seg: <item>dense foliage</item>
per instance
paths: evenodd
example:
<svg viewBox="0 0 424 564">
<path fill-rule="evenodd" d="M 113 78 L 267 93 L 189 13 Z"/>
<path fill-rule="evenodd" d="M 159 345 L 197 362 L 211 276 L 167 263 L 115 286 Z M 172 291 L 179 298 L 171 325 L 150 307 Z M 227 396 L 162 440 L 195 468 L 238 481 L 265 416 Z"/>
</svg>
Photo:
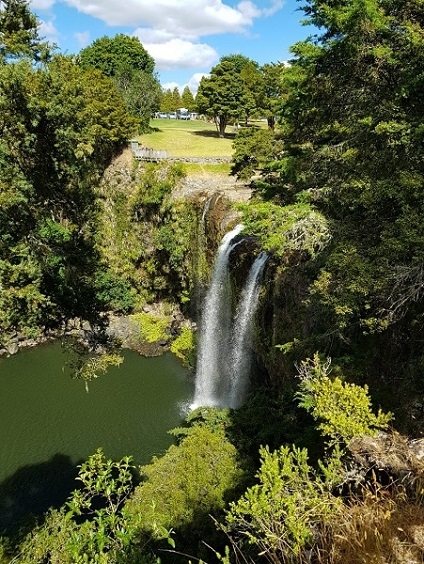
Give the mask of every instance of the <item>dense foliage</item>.
<svg viewBox="0 0 424 564">
<path fill-rule="evenodd" d="M 224 137 L 226 128 L 231 119 L 237 121 L 247 116 L 249 112 L 249 108 L 253 107 L 253 102 L 251 98 L 251 93 L 245 80 L 241 80 L 241 74 L 244 70 L 247 76 L 249 76 L 248 71 L 251 67 L 255 68 L 255 64 L 247 58 L 240 55 L 230 55 L 232 56 L 222 57 L 219 64 L 211 69 L 210 77 L 202 77 L 196 97 L 196 104 L 199 112 L 205 114 L 214 118 L 220 137 Z"/>
<path fill-rule="evenodd" d="M 128 36 L 124 34 L 119 34 L 112 38 L 105 36 L 98 39 L 79 53 L 77 60 L 83 69 L 98 69 L 103 75 L 112 79 L 121 95 L 130 114 L 138 119 L 140 132 L 147 130 L 152 114 L 158 109 L 161 92 L 158 80 L 154 73 L 154 61 L 137 38 Z"/>
<path fill-rule="evenodd" d="M 31 336 L 41 327 L 56 325 L 64 319 L 76 316 L 92 319 L 97 312 L 93 286 L 98 257 L 94 249 L 93 230 L 97 209 L 94 186 L 113 156 L 125 143 L 134 123 L 126 113 L 120 97 L 109 80 L 96 71 L 83 71 L 69 58 L 57 55 L 41 67 L 35 67 L 30 56 L 35 48 L 33 37 L 34 19 L 24 19 L 23 25 L 29 25 L 28 37 L 19 30 L 14 39 L 5 43 L 5 49 L 12 41 L 16 53 L 22 40 L 21 58 L 16 60 L 6 57 L 0 64 L 0 159 L 1 167 L 0 190 L 0 324 L 3 342 L 17 331 Z M 30 54 L 24 48 L 29 40 Z M 7 15 L 8 5 L 2 17 Z"/>
<path fill-rule="evenodd" d="M 423 178 L 424 5 L 418 0 L 306 0 L 305 13 L 321 34 L 293 46 L 292 64 L 260 66 L 237 54 L 224 57 L 201 84 L 196 102 L 200 110 L 216 119 L 222 137 L 230 120 L 243 120 L 259 111 L 268 119 L 269 131 L 250 129 L 236 137 L 233 173 L 253 180 L 254 200 L 239 207 L 246 233 L 272 255 L 268 270 L 271 291 L 263 298 L 255 338 L 271 380 L 238 411 L 201 408 L 188 417 L 185 426 L 173 431 L 177 442 L 137 473 L 129 459 L 108 462 L 99 451 L 80 467 L 79 486 L 63 507 L 54 509 L 27 530 L 0 543 L 0 557 L 6 562 L 144 563 L 201 559 L 208 562 L 259 563 L 423 562 L 423 464 L 400 436 L 387 427 L 392 418 L 403 431 L 422 433 L 423 307 Z M 153 165 L 129 171 L 130 179 L 117 169 L 99 186 L 100 175 L 133 126 L 115 84 L 89 64 L 86 70 L 67 57 L 49 55 L 34 31 L 35 21 L 23 1 L 0 2 L 1 43 L 0 88 L 0 327 L 3 338 L 17 331 L 30 335 L 71 316 L 93 318 L 101 307 L 128 313 L 148 301 L 173 299 L 184 305 L 193 291 L 194 242 L 198 234 L 198 212 L 192 204 L 174 199 L 171 192 L 182 175 L 180 167 Z M 146 340 L 163 337 L 167 324 L 139 313 L 140 330 Z M 88 380 L 120 357 L 111 355 L 82 366 L 80 376 Z M 192 334 L 187 328 L 174 343 L 175 353 L 189 356 L 193 346 Z M 125 81 L 126 65 L 117 60 L 114 80 Z M 148 57 L 137 72 L 152 72 Z M 389 444 L 389 462 L 385 462 L 384 440 Z"/>
<path fill-rule="evenodd" d="M 126 288 L 126 292 L 122 294 L 121 312 L 125 303 L 131 303 L 131 308 L 138 309 L 147 301 L 163 300 L 183 304 L 189 301 L 192 289 L 194 249 L 192 243 L 196 238 L 197 220 L 197 210 L 188 202 L 172 199 L 172 190 L 183 176 L 183 171 L 180 165 L 147 163 L 145 167 L 134 167 L 132 178 L 123 179 L 119 171 L 108 176 L 98 191 L 102 198 L 101 207 L 102 211 L 101 218 L 97 226 L 97 246 L 102 262 L 110 277 L 116 284 L 116 290 Z"/>
<path fill-rule="evenodd" d="M 154 67 L 154 61 L 136 37 L 131 37 L 124 34 L 119 34 L 112 38 L 105 36 L 98 39 L 79 53 L 79 62 L 84 69 L 95 68 L 101 71 L 105 76 L 112 77 L 119 75 L 124 69 L 131 69 L 134 71 L 144 71 L 149 73 L 153 73 Z"/>
<path fill-rule="evenodd" d="M 297 340 L 293 360 L 299 361 L 318 350 L 332 355 L 334 361 L 363 382 L 365 373 L 372 391 L 402 418 L 422 391 L 421 370 L 423 359 L 420 335 L 422 328 L 423 197 L 422 88 L 422 33 L 423 7 L 415 2 L 384 2 L 373 0 L 329 3 L 321 0 L 310 0 L 304 8 L 309 20 L 321 30 L 320 34 L 292 47 L 294 57 L 290 67 L 280 68 L 283 91 L 276 138 L 285 148 L 278 154 L 270 150 L 266 160 L 266 143 L 261 143 L 257 163 L 249 158 L 256 133 L 246 134 L 236 140 L 235 171 L 239 176 L 253 168 L 262 170 L 261 178 L 253 182 L 257 195 L 284 210 L 294 205 L 307 204 L 323 217 L 328 227 L 331 240 L 313 261 L 296 264 L 285 273 L 286 285 L 295 280 L 303 295 L 292 324 L 281 337 L 283 344 Z M 398 394 L 390 398 L 385 390 L 396 382 Z M 409 422 L 419 415 L 410 411 Z"/>
</svg>

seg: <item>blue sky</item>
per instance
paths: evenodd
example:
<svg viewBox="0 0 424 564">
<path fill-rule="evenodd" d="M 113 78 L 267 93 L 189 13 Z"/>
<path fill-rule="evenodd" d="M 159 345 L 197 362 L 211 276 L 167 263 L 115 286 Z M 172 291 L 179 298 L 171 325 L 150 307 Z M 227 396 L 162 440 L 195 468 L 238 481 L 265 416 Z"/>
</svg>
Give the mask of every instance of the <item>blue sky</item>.
<svg viewBox="0 0 424 564">
<path fill-rule="evenodd" d="M 31 7 L 40 20 L 40 34 L 58 45 L 62 52 L 73 54 L 103 35 L 112 36 L 121 33 L 137 36 L 154 59 L 161 84 L 165 87 L 179 86 L 180 90 L 187 84 L 194 92 L 202 75 L 208 73 L 223 55 L 240 53 L 260 63 L 287 61 L 290 57 L 289 46 L 313 33 L 314 29 L 300 24 L 303 15 L 296 0 L 62 0 L 32 0 Z"/>
</svg>

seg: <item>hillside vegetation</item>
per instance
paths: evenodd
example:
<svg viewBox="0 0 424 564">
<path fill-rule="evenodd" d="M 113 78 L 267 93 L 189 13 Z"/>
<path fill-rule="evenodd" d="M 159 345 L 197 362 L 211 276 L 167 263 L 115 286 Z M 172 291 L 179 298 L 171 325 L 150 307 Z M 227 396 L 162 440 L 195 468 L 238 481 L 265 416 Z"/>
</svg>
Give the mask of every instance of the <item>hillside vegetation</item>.
<svg viewBox="0 0 424 564">
<path fill-rule="evenodd" d="M 211 564 L 418 564 L 424 562 L 424 409 L 423 404 L 424 332 L 424 3 L 420 0 L 306 0 L 303 10 L 319 35 L 294 45 L 292 65 L 259 65 L 241 55 L 225 55 L 201 84 L 198 103 L 211 118 L 220 117 L 220 136 L 204 122 L 153 121 L 158 130 L 140 138 L 141 143 L 187 156 L 233 155 L 233 173 L 252 184 L 253 199 L 234 206 L 223 197 L 216 198 L 215 220 L 206 237 L 201 229 L 205 198 L 174 197 L 186 172 L 176 163 L 108 167 L 130 137 L 138 134 L 143 121 L 132 96 L 125 99 L 119 85 L 126 71 L 118 58 L 111 78 L 94 69 L 109 53 L 103 48 L 81 66 L 74 58 L 53 54 L 37 37 L 37 23 L 24 0 L 6 0 L 0 14 L 0 343 L 60 330 L 74 317 L 91 321 L 93 331 L 79 375 L 89 381 L 98 369 L 121 362 L 115 346 L 104 337 L 108 313 L 133 314 L 146 341 L 168 338 L 178 356 L 193 364 L 195 337 L 186 322 L 195 308 L 198 287 L 206 285 L 213 253 L 226 227 L 223 217 L 242 222 L 249 245 L 232 253 L 232 287 L 238 292 L 253 250 L 265 249 L 269 254 L 254 332 L 258 369 L 249 399 L 239 410 L 198 407 L 174 433 L 176 444 L 143 468 L 134 468 L 130 456 L 118 461 L 107 460 L 100 449 L 80 465 L 76 487 L 64 504 L 4 531 L 0 541 L 1 564 L 144 564 L 201 562 Z M 269 129 L 245 128 L 231 141 L 224 131 L 234 119 L 247 119 L 256 113 L 266 117 Z M 160 302 L 165 319 L 152 318 L 144 311 Z M 143 77 L 136 68 L 131 77 L 134 94 Z M 129 44 L 141 49 L 134 37 Z"/>
</svg>

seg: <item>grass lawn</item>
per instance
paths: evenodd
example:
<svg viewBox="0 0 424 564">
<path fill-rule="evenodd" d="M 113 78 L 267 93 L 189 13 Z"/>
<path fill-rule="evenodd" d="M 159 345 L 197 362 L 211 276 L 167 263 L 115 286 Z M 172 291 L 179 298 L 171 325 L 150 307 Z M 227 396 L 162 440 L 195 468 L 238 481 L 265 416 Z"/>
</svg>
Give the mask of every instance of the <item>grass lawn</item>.
<svg viewBox="0 0 424 564">
<path fill-rule="evenodd" d="M 153 119 L 150 124 L 154 131 L 150 133 L 141 135 L 137 137 L 139 144 L 157 150 L 167 150 L 170 157 L 230 157 L 233 151 L 232 146 L 232 141 L 234 137 L 234 128 L 231 126 L 227 127 L 226 138 L 220 139 L 216 130 L 215 125 L 199 120 L 188 121 L 164 119 Z"/>
<path fill-rule="evenodd" d="M 231 169 L 231 163 L 225 163 L 214 164 L 210 163 L 206 164 L 186 163 L 182 164 L 185 173 L 191 176 L 206 176 L 212 174 L 210 173 L 225 175 L 230 175 Z"/>
</svg>

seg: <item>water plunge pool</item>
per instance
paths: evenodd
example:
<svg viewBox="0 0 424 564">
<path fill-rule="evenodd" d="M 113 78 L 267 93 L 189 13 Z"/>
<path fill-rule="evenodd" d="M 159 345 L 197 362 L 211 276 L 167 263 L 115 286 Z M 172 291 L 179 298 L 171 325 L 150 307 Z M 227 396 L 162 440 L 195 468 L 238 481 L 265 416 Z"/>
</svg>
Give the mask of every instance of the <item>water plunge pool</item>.
<svg viewBox="0 0 424 564">
<path fill-rule="evenodd" d="M 62 504 L 75 486 L 75 467 L 101 447 L 107 457 L 116 460 L 131 454 L 136 465 L 149 463 L 153 455 L 161 455 L 174 440 L 166 431 L 181 424 L 186 409 L 192 399 L 193 387 L 187 372 L 170 352 L 158 357 L 146 358 L 130 351 L 124 351 L 125 362 L 119 367 L 111 367 L 105 375 L 89 383 L 89 394 L 85 389 L 84 382 L 71 378 L 69 369 L 64 368 L 71 355 L 58 342 L 19 352 L 13 357 L 0 359 L 0 530 L 30 512 L 40 514 L 52 506 Z"/>
</svg>

